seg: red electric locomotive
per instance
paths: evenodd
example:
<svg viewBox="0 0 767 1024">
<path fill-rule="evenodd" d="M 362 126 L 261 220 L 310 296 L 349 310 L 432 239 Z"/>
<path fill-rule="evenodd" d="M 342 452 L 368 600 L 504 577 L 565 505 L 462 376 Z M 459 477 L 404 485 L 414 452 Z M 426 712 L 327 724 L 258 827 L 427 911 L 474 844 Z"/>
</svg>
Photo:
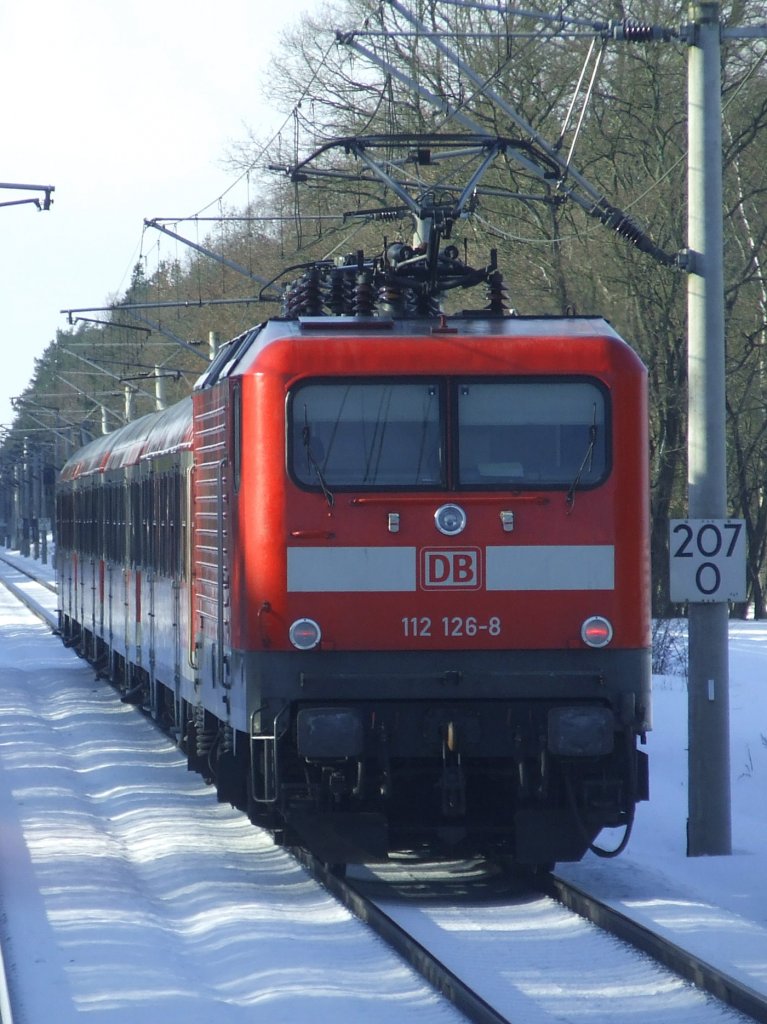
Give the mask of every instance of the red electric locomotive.
<svg viewBox="0 0 767 1024">
<path fill-rule="evenodd" d="M 646 373 L 634 351 L 599 317 L 525 318 L 488 311 L 418 316 L 390 307 L 308 316 L 294 302 L 284 315 L 246 332 L 221 350 L 186 402 L 144 418 L 83 448 L 65 466 L 60 477 L 58 565 L 62 632 L 177 735 L 191 762 L 215 782 L 220 797 L 241 806 L 285 841 L 302 843 L 330 863 L 372 860 L 404 848 L 434 856 L 469 851 L 499 852 L 527 865 L 579 859 L 604 826 L 630 826 L 636 802 L 647 797 L 647 760 L 636 744 L 650 726 L 648 491 Z M 309 275 L 314 288 L 337 272 L 323 267 Z"/>
</svg>

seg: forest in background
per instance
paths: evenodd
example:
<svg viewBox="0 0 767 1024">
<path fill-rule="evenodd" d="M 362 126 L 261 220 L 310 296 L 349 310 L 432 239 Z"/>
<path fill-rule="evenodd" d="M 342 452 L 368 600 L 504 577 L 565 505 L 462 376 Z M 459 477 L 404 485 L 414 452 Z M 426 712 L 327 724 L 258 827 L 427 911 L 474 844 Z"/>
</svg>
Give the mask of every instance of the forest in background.
<svg viewBox="0 0 767 1024">
<path fill-rule="evenodd" d="M 655 614 L 668 614 L 667 520 L 686 515 L 686 280 L 684 272 L 633 246 L 625 236 L 644 232 L 659 252 L 676 255 L 685 245 L 687 43 L 675 37 L 642 41 L 644 24 L 679 30 L 684 11 L 669 2 L 612 3 L 601 15 L 619 27 L 599 30 L 592 2 L 540 3 L 536 19 L 489 4 L 433 0 L 337 0 L 288 32 L 267 76 L 270 103 L 286 115 L 284 130 L 270 140 L 251 133 L 229 154 L 232 176 L 247 178 L 249 202 L 242 210 L 219 205 L 213 219 L 146 226 L 144 248 L 127 290 L 108 310 L 77 318 L 45 348 L 0 448 L 0 493 L 7 499 L 27 466 L 39 480 L 42 509 L 56 471 L 75 448 L 91 437 L 188 394 L 208 360 L 211 346 L 280 311 L 280 286 L 311 260 L 382 251 L 384 240 L 410 240 L 412 224 L 394 214 L 386 219 L 364 212 L 398 204 L 390 191 L 359 172 L 359 161 L 341 147 L 326 151 L 318 173 L 298 182 L 282 171 L 336 137 L 463 133 L 467 122 L 518 145 L 526 141 L 507 111 L 512 109 L 576 167 L 629 220 L 607 224 L 533 174 L 508 150 L 488 170 L 465 218 L 456 223 L 451 241 L 473 266 L 483 266 L 496 249 L 511 307 L 521 315 L 575 312 L 605 316 L 639 353 L 649 368 L 652 542 Z M 758 617 L 767 616 L 767 366 L 767 283 L 764 264 L 767 254 L 767 47 L 763 40 L 729 40 L 723 47 L 722 81 L 729 513 L 746 520 L 749 545 L 748 568 L 749 601 Z M 725 25 L 765 22 L 767 2 L 722 4 Z M 465 184 L 433 166 L 411 167 L 427 187 L 451 189 Z"/>
</svg>

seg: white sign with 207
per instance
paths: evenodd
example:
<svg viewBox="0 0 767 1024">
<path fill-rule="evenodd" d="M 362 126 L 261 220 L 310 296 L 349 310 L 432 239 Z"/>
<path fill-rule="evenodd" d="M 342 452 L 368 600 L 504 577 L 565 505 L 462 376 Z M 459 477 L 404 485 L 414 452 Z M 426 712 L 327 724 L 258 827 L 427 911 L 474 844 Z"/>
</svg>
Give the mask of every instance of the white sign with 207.
<svg viewBox="0 0 767 1024">
<path fill-rule="evenodd" d="M 745 521 L 740 519 L 679 519 L 670 521 L 670 597 L 673 602 L 692 602 L 705 603 L 746 600 L 746 540 Z"/>
</svg>

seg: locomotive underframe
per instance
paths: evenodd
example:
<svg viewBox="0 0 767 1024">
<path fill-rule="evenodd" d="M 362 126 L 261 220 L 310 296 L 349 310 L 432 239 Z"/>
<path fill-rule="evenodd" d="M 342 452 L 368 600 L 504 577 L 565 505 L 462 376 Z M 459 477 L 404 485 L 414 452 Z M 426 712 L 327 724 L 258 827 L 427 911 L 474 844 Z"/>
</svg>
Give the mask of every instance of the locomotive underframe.
<svg viewBox="0 0 767 1024">
<path fill-rule="evenodd" d="M 513 652 L 340 654 L 233 654 L 232 679 L 246 680 L 250 754 L 250 797 L 254 819 L 279 819 L 293 835 L 331 862 L 383 858 L 390 849 L 428 848 L 430 856 L 468 850 L 499 850 L 526 864 L 579 859 L 602 828 L 629 824 L 636 801 L 648 798 L 646 755 L 636 749 L 637 738 L 648 728 L 650 665 L 647 651 L 577 652 L 577 669 L 571 651 Z"/>
</svg>

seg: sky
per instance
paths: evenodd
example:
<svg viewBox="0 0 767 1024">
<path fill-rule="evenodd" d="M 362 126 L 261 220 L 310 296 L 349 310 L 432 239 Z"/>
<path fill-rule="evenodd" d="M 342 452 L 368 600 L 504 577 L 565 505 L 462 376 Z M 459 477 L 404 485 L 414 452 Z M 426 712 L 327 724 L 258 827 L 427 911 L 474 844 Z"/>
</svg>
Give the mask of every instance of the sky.
<svg viewBox="0 0 767 1024">
<path fill-rule="evenodd" d="M 11 0 L 0 6 L 0 129 L 4 141 L 0 183 L 54 185 L 52 210 L 40 213 L 31 205 L 0 207 L 0 295 L 2 299 L 2 372 L 0 376 L 0 426 L 14 419 L 10 398 L 23 392 L 34 372 L 34 360 L 68 323 L 59 310 L 106 305 L 125 291 L 140 253 L 144 218 L 196 214 L 231 186 L 238 175 L 225 167 L 227 152 L 250 133 L 280 128 L 284 117 L 264 104 L 261 79 L 266 57 L 278 44 L 280 33 L 316 5 L 316 0 L 219 0 L 215 5 L 199 0 L 132 0 L 118 4 L 99 0 L 40 0 L 30 5 Z M 0 189 L 0 202 L 33 197 L 38 193 Z M 245 185 L 227 197 L 234 206 L 246 205 Z M 148 229 L 143 251 L 158 245 L 159 232 Z M 180 255 L 166 246 L 165 256 Z"/>
<path fill-rule="evenodd" d="M 462 1019 L 278 848 L 186 768 L 186 758 L 136 709 L 128 705 L 78 657 L 0 589 L 0 938 L 19 1020 L 109 1024 L 259 1024 L 336 1024 L 341 1020 L 379 1024 L 456 1024 Z M 730 622 L 730 768 L 733 855 L 686 857 L 687 759 L 686 681 L 682 675 L 654 676 L 654 729 L 648 736 L 651 799 L 640 805 L 627 851 L 612 861 L 588 855 L 578 864 L 559 864 L 557 872 L 767 996 L 767 819 L 764 796 L 767 783 L 767 623 Z M 385 892 L 386 909 L 509 1019 L 536 1024 L 598 1024 L 650 1020 L 671 1024 L 732 1024 L 744 1020 L 675 979 L 662 976 L 643 958 L 627 964 L 618 944 L 544 900 L 459 896 L 464 865 L 442 867 L 443 889 L 429 889 L 432 869 L 384 865 L 381 877 L 433 895 L 396 909 Z M 623 830 L 599 836 L 601 847 L 615 847 Z M 56 595 L 46 591 L 43 600 L 55 620 Z M 354 865 L 349 874 L 365 879 L 368 869 Z"/>
</svg>

